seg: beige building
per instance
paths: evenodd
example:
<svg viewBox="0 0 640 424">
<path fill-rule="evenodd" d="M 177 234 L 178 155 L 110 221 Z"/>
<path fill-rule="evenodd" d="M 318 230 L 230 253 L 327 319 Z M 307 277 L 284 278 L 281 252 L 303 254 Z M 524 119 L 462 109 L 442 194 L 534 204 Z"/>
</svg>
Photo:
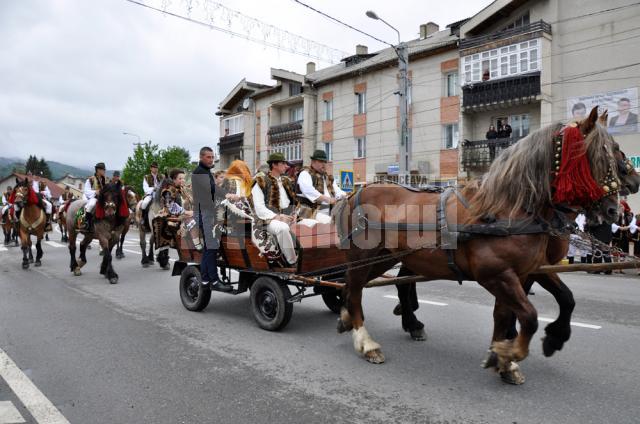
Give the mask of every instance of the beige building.
<svg viewBox="0 0 640 424">
<path fill-rule="evenodd" d="M 491 160 L 501 149 L 534 130 L 557 121 L 566 122 L 574 117 L 579 117 L 596 105 L 609 110 L 609 129 L 623 149 L 638 164 L 640 160 L 637 119 L 638 109 L 638 86 L 640 82 L 640 51 L 637 47 L 640 6 L 617 0 L 604 3 L 593 0 L 550 0 L 540 1 L 496 0 L 460 26 L 460 75 L 462 98 L 460 118 L 463 142 L 461 146 L 461 178 L 477 175 L 485 171 Z M 486 136 L 489 126 L 509 123 L 512 129 L 510 138 L 487 143 Z M 640 199 L 633 195 L 629 201 L 634 211 L 640 210 Z"/>
<path fill-rule="evenodd" d="M 400 130 L 398 64 L 398 56 L 392 47 L 370 54 L 365 46 L 357 46 L 355 55 L 345 58 L 340 64 L 308 74 L 305 81 L 316 95 L 317 122 L 315 143 L 317 148 L 325 150 L 330 160 L 329 168 L 337 178 L 344 171 L 352 171 L 355 185 L 373 180 L 377 177 L 388 177 L 397 174 L 398 166 Z M 458 121 L 459 117 L 457 23 L 440 32 L 437 24 L 430 23 L 421 26 L 419 39 L 408 42 L 410 90 L 409 123 L 411 138 L 410 172 L 426 177 L 421 181 L 439 184 L 455 183 L 458 172 Z"/>
</svg>

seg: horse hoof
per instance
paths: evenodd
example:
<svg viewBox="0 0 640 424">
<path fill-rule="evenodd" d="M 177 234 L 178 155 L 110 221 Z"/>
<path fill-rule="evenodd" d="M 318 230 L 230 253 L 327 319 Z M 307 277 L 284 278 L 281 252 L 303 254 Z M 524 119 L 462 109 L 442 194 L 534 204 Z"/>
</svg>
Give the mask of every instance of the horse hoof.
<svg viewBox="0 0 640 424">
<path fill-rule="evenodd" d="M 142 267 L 144 268 L 148 268 L 149 266 L 149 264 L 147 263 L 142 263 Z"/>
<path fill-rule="evenodd" d="M 109 279 L 109 283 L 112 284 L 117 284 L 118 282 L 118 277 L 113 277 Z"/>
<path fill-rule="evenodd" d="M 508 384 L 516 385 L 520 385 L 525 382 L 525 378 L 523 374 L 520 370 L 518 365 L 512 361 L 508 371 L 501 371 L 499 374 L 502 381 Z"/>
<path fill-rule="evenodd" d="M 163 268 L 161 269 L 165 270 L 169 270 L 170 268 L 170 266 L 168 264 L 161 267 Z"/>
<path fill-rule="evenodd" d="M 491 350 L 487 350 L 487 355 L 485 358 L 481 363 L 481 367 L 485 369 L 493 368 L 497 368 L 498 364 L 498 357 L 496 353 Z"/>
<path fill-rule="evenodd" d="M 383 353 L 382 353 L 380 349 L 375 349 L 365 353 L 365 358 L 366 358 L 368 362 L 375 364 L 381 364 L 385 362 L 385 358 Z"/>
<path fill-rule="evenodd" d="M 27 261 L 31 264 L 32 263 L 34 263 L 34 259 L 32 258 L 31 258 Z"/>
<path fill-rule="evenodd" d="M 74 276 L 81 276 L 82 274 L 81 270 L 78 268 L 76 268 L 73 272 Z"/>
<path fill-rule="evenodd" d="M 412 340 L 417 341 L 425 341 L 427 340 L 427 336 L 425 331 L 423 330 L 425 329 L 418 329 L 420 330 L 415 330 L 409 331 Z"/>
<path fill-rule="evenodd" d="M 560 351 L 564 345 L 563 341 L 553 335 L 547 334 L 542 340 L 543 353 L 545 357 L 551 357 L 556 351 Z"/>
<path fill-rule="evenodd" d="M 394 308 L 393 310 L 393 314 L 397 316 L 401 316 L 402 314 L 402 306 L 399 302 Z"/>
<path fill-rule="evenodd" d="M 35 263 L 35 267 L 40 267 L 42 265 L 41 261 L 36 261 Z"/>
<path fill-rule="evenodd" d="M 22 269 L 26 270 L 27 269 L 29 268 L 29 262 L 23 262 L 22 265 Z"/>
</svg>

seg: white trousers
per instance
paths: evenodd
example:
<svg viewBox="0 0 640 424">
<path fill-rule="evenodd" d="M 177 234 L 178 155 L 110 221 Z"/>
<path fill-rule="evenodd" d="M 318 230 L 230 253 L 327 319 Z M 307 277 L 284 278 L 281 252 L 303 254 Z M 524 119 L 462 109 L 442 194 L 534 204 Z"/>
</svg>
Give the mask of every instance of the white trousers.
<svg viewBox="0 0 640 424">
<path fill-rule="evenodd" d="M 331 223 L 331 219 L 330 215 L 324 213 L 319 210 L 318 211 L 315 218 L 319 223 L 324 224 L 329 224 Z"/>
<path fill-rule="evenodd" d="M 143 199 L 143 200 L 141 204 L 141 209 L 147 209 L 150 203 L 153 198 L 153 195 L 146 195 Z"/>
<path fill-rule="evenodd" d="M 9 209 L 10 205 L 6 204 L 8 205 L 4 205 L 1 210 L 0 215 L 4 215 L 7 210 Z"/>
<path fill-rule="evenodd" d="M 97 198 L 94 197 L 94 198 L 89 199 L 87 203 L 85 205 L 85 211 L 89 213 L 91 213 L 95 207 L 97 203 Z"/>
<path fill-rule="evenodd" d="M 267 231 L 275 236 L 279 246 L 287 262 L 292 265 L 297 262 L 297 255 L 295 251 L 295 246 L 290 231 L 289 225 L 281 221 L 273 220 L 267 225 Z"/>
<path fill-rule="evenodd" d="M 47 200 L 43 198 L 42 200 L 45 206 L 45 210 L 46 214 L 52 214 L 52 203 Z"/>
</svg>

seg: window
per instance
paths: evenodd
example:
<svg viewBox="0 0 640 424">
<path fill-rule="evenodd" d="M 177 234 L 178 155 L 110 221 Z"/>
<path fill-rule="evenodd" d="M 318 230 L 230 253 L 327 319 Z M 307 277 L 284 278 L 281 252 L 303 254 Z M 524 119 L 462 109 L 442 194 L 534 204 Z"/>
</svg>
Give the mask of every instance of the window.
<svg viewBox="0 0 640 424">
<path fill-rule="evenodd" d="M 223 126 L 224 132 L 223 136 L 228 136 L 241 133 L 244 133 L 243 115 L 237 115 L 223 119 Z"/>
<path fill-rule="evenodd" d="M 332 151 L 332 143 L 324 143 L 324 150 L 326 154 L 328 162 L 333 160 Z"/>
<path fill-rule="evenodd" d="M 333 101 L 332 99 L 330 100 L 325 100 L 324 103 L 324 119 L 325 121 L 329 121 L 333 120 Z"/>
<path fill-rule="evenodd" d="M 512 138 L 519 138 L 524 137 L 529 134 L 530 128 L 530 119 L 529 114 L 523 114 L 521 115 L 514 115 L 510 116 L 509 120 L 512 131 Z"/>
<path fill-rule="evenodd" d="M 295 140 L 287 142 L 270 145 L 269 153 L 282 153 L 287 161 L 297 161 L 302 160 L 302 145 L 301 140 Z"/>
<path fill-rule="evenodd" d="M 358 114 L 362 114 L 366 113 L 366 95 L 365 91 L 360 93 L 355 93 L 356 99 L 356 113 Z"/>
<path fill-rule="evenodd" d="M 472 55 L 467 56 L 463 58 L 464 72 L 464 79 L 463 84 L 478 82 L 511 76 L 523 73 L 539 70 L 540 59 L 539 54 L 540 51 L 538 38 L 531 40 Z"/>
<path fill-rule="evenodd" d="M 299 83 L 290 83 L 289 86 L 289 95 L 292 96 L 298 95 L 302 93 L 302 85 Z"/>
<path fill-rule="evenodd" d="M 456 72 L 451 72 L 446 75 L 446 97 L 449 97 L 458 95 L 457 83 L 458 77 L 458 73 Z"/>
<path fill-rule="evenodd" d="M 459 135 L 458 129 L 458 125 L 456 122 L 455 124 L 451 124 L 443 126 L 443 149 L 450 149 L 457 148 Z"/>
<path fill-rule="evenodd" d="M 359 137 L 355 139 L 355 158 L 365 158 L 366 156 L 366 137 Z"/>
<path fill-rule="evenodd" d="M 296 107 L 289 109 L 289 122 L 296 122 L 303 121 L 303 114 L 304 110 L 303 107 Z"/>
</svg>

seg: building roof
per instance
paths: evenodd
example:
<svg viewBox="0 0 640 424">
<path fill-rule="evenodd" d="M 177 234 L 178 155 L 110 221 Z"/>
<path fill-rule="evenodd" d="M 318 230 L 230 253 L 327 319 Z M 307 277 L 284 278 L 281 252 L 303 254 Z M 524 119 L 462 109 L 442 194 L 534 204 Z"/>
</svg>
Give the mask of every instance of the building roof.
<svg viewBox="0 0 640 424">
<path fill-rule="evenodd" d="M 461 38 L 465 38 L 468 35 L 473 35 L 481 32 L 494 23 L 496 19 L 501 19 L 508 15 L 517 8 L 529 0 L 495 0 L 485 7 L 465 22 L 460 27 L 460 34 Z"/>
<path fill-rule="evenodd" d="M 39 181 L 43 181 L 50 191 L 53 198 L 58 198 L 62 194 L 64 190 L 54 182 L 46 178 L 32 175 L 28 175 L 15 172 L 4 178 L 1 182 L 12 179 L 16 178 L 21 181 L 27 178 L 31 181 L 34 180 Z"/>
<path fill-rule="evenodd" d="M 257 91 L 268 88 L 272 86 L 256 83 L 250 82 L 243 78 L 231 91 L 219 105 L 219 108 L 222 112 L 233 113 L 230 108 L 239 101 L 243 98 Z"/>
<path fill-rule="evenodd" d="M 398 60 L 397 54 L 393 48 L 389 47 L 378 52 L 372 55 L 368 54 L 369 57 L 351 66 L 347 66 L 345 60 L 339 64 L 317 71 L 306 76 L 306 81 L 314 85 L 323 85 L 333 81 L 347 78 L 369 72 L 389 66 L 395 65 Z M 450 29 L 447 29 L 433 34 L 423 39 L 418 39 L 407 42 L 410 59 L 422 56 L 433 54 L 443 49 L 448 49 L 457 46 L 458 38 Z"/>
</svg>

